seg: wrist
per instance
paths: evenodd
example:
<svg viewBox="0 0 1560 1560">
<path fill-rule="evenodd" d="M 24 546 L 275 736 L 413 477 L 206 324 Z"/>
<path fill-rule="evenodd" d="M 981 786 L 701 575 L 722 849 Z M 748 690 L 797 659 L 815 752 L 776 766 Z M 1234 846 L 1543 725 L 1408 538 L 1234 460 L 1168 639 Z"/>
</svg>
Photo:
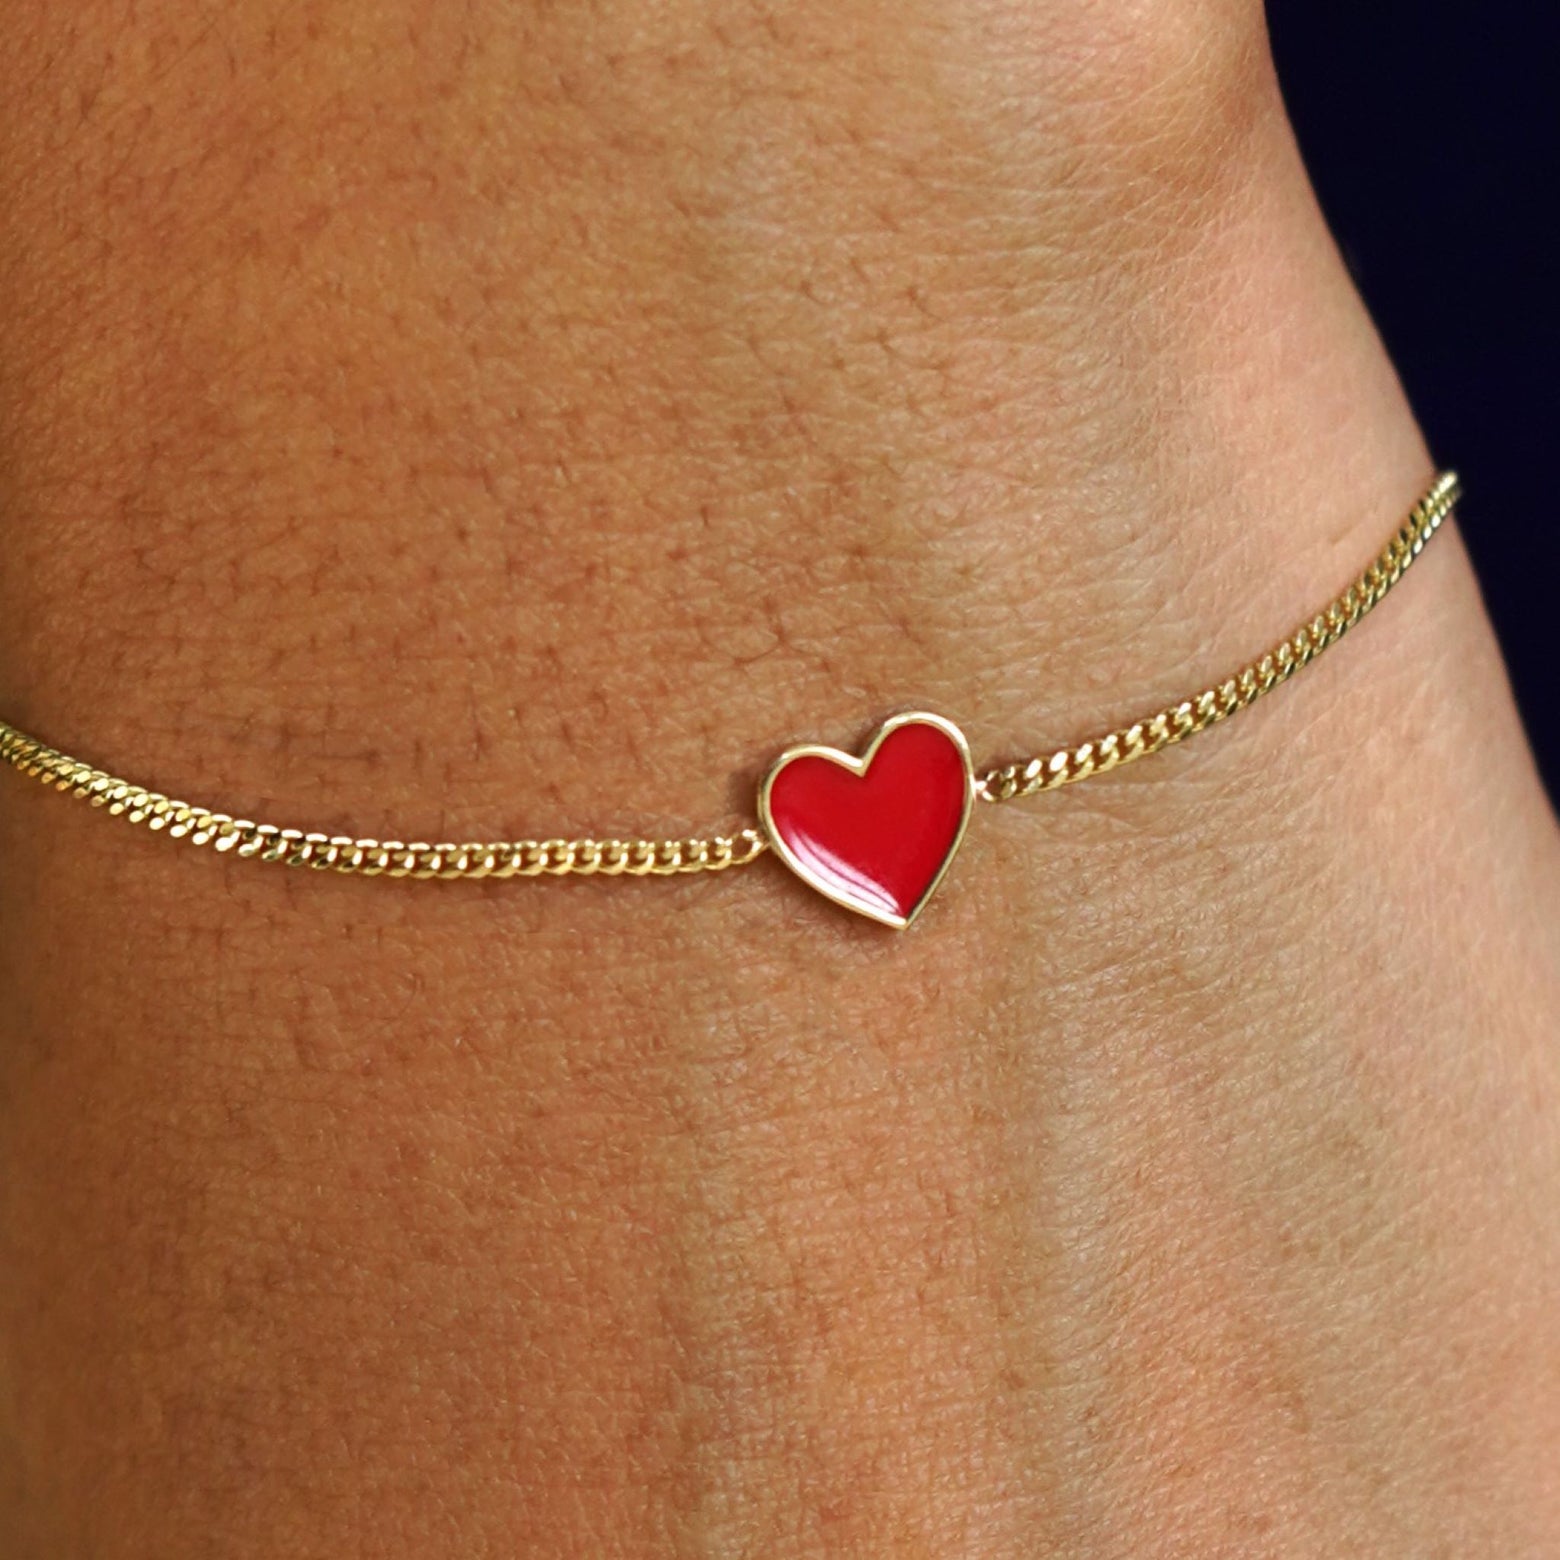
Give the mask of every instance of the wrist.
<svg viewBox="0 0 1560 1560">
<path fill-rule="evenodd" d="M 647 1551 L 679 1523 L 740 1548 L 1012 1551 L 1081 1534 L 1103 1552 L 1227 1548 L 1276 1519 L 1287 1550 L 1426 1552 L 1450 1531 L 1507 1554 L 1536 1532 L 1553 1416 L 1553 1117 L 1551 1068 L 1554 862 L 1465 569 L 1453 548 L 1316 675 L 1216 742 L 990 819 L 913 946 L 819 913 L 778 873 L 734 883 L 499 885 L 422 910 L 351 881 L 212 871 L 32 797 L 0 800 L 4 1012 L 6 1440 L 121 1546 L 199 1553 L 220 1530 L 260 1555 L 318 1545 Z M 0 707 L 167 784 L 375 829 L 677 831 L 745 812 L 764 762 L 795 737 L 843 742 L 908 698 L 956 716 L 993 760 L 1129 718 L 1257 649 L 1350 574 L 1429 471 L 1415 431 L 1308 202 L 1268 88 L 1189 94 L 1131 125 L 1131 88 L 1079 93 L 1072 127 L 1006 143 L 1029 98 L 942 103 L 936 52 L 897 35 L 895 66 L 847 91 L 854 45 L 824 68 L 781 29 L 729 64 L 749 90 L 717 103 L 727 71 L 645 50 L 615 64 L 561 36 L 502 46 L 495 28 L 466 74 L 432 43 L 342 61 L 340 37 L 281 51 L 219 103 L 199 85 L 224 40 L 187 41 L 158 125 L 136 122 L 137 199 L 95 181 L 126 149 L 111 115 L 48 197 L 92 212 L 93 242 L 37 222 L 1 380 L 40 393 L 7 411 L 7 502 L 20 520 L 1 586 Z M 1043 108 L 1069 105 L 1026 72 L 1078 52 L 1044 47 L 1006 62 Z M 409 112 L 371 127 L 368 84 Z M 429 119 L 429 74 L 462 88 Z"/>
</svg>

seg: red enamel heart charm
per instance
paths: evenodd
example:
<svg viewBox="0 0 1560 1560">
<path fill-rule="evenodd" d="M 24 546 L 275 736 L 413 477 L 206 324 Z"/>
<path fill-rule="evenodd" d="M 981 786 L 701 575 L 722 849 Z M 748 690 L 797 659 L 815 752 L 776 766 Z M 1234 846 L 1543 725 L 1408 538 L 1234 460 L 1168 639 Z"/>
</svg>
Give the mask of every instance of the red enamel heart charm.
<svg viewBox="0 0 1560 1560">
<path fill-rule="evenodd" d="M 898 929 L 908 926 L 938 886 L 962 840 L 975 794 L 968 746 L 958 727 L 938 716 L 919 712 L 895 716 L 880 729 L 860 758 L 831 748 L 809 745 L 786 750 L 772 767 L 760 788 L 759 815 L 775 853 L 810 886 L 846 908 Z"/>
</svg>

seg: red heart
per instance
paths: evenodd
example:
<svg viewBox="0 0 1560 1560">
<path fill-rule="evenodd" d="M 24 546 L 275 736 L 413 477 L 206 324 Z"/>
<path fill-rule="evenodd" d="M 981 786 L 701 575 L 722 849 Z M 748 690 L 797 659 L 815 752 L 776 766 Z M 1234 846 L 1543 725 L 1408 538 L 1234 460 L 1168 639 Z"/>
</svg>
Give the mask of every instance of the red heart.
<svg viewBox="0 0 1560 1560">
<path fill-rule="evenodd" d="M 808 745 L 786 751 L 771 769 L 760 791 L 759 812 L 776 853 L 807 883 L 842 906 L 899 929 L 909 925 L 940 882 L 961 841 L 974 797 L 968 744 L 956 726 L 936 715 L 916 713 L 897 716 L 880 729 L 860 759 L 831 748 Z"/>
</svg>

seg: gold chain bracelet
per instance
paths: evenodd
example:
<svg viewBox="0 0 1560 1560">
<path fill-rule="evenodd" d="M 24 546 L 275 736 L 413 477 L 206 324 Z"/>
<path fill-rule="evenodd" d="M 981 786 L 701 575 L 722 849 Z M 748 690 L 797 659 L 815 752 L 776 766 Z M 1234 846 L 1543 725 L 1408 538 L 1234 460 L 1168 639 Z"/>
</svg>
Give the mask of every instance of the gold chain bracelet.
<svg viewBox="0 0 1560 1560">
<path fill-rule="evenodd" d="M 908 927 L 942 879 L 960 843 L 975 800 L 999 804 L 1097 776 L 1159 751 L 1244 709 L 1329 648 L 1386 596 L 1451 512 L 1462 491 L 1455 473 L 1440 475 L 1375 560 L 1330 604 L 1285 641 L 1225 681 L 1131 724 L 1061 750 L 976 774 L 961 730 L 940 716 L 917 710 L 883 723 L 860 756 L 816 745 L 789 748 L 778 757 L 762 781 L 758 801 L 760 824 L 732 834 L 675 840 L 561 839 L 427 844 L 333 836 L 240 819 L 149 790 L 66 755 L 0 719 L 0 758 L 22 773 L 153 831 L 244 858 L 358 875 L 442 879 L 596 875 L 658 876 L 719 871 L 748 864 L 770 848 L 808 884 L 844 907 L 896 928 Z"/>
</svg>

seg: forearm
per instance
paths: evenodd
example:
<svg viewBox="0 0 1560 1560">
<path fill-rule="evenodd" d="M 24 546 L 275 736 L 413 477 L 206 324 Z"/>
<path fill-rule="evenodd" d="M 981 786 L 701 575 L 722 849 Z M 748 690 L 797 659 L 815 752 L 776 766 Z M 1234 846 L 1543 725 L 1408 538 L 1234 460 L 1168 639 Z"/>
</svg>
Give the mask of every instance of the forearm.
<svg viewBox="0 0 1560 1560">
<path fill-rule="evenodd" d="M 40 1556 L 229 1553 L 972 1553 L 1420 1552 L 1522 1553 L 1554 1530 L 1555 1279 L 1555 853 L 1460 551 L 1440 541 L 1408 590 L 1303 684 L 1195 749 L 983 821 L 929 919 L 901 942 L 833 915 L 767 863 L 714 879 L 451 886 L 305 879 L 187 856 L 15 785 L 0 792 L 0 1159 L 9 1520 Z M 338 832 L 427 837 L 685 831 L 744 819 L 763 762 L 791 739 L 850 742 L 906 702 L 947 711 L 992 759 L 1066 739 L 1220 676 L 1344 581 L 1421 486 L 1430 464 L 1306 197 L 1250 19 L 1161 6 L 1117 43 L 1064 14 L 1006 24 L 962 3 L 883 17 L 839 3 L 774 24 L 658 6 L 595 14 L 337 7 L 319 31 L 288 10 L 31 23 L 9 70 L 0 388 L 0 712 L 173 791 Z"/>
</svg>

